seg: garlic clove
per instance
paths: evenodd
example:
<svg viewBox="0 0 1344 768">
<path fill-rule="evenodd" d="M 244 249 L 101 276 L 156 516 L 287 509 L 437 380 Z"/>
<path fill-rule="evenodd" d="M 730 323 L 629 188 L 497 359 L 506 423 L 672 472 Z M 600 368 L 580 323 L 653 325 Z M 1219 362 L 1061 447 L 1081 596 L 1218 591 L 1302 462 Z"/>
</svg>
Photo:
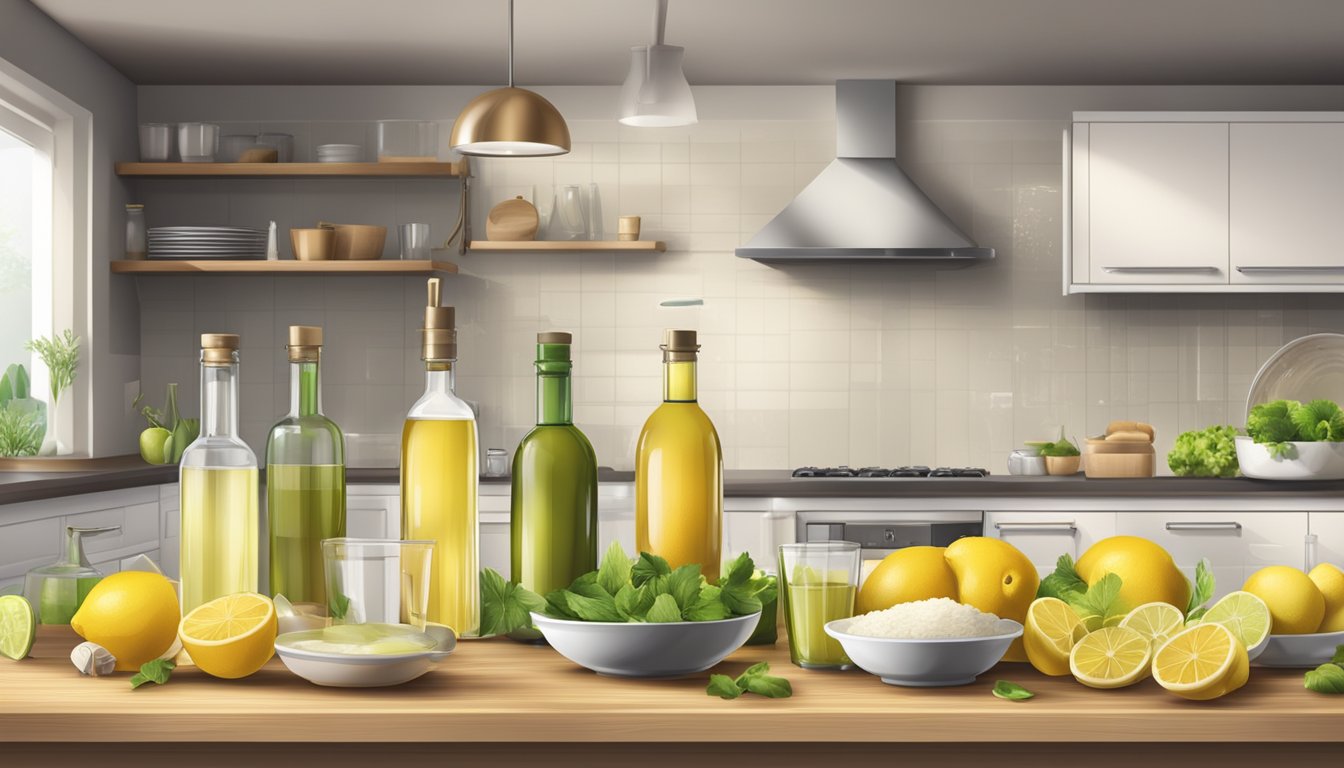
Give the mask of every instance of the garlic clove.
<svg viewBox="0 0 1344 768">
<path fill-rule="evenodd" d="M 116 660 L 112 654 L 100 645 L 90 642 L 83 642 L 75 647 L 71 653 L 71 660 L 75 667 L 84 675 L 96 677 L 112 674 L 115 668 Z"/>
</svg>

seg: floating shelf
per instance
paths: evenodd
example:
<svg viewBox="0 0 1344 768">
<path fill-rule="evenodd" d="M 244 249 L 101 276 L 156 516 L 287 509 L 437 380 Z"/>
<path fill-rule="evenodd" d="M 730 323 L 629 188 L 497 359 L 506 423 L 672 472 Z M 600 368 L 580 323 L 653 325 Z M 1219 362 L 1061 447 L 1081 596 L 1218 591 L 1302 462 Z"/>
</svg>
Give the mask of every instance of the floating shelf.
<svg viewBox="0 0 1344 768">
<path fill-rule="evenodd" d="M 453 274 L 458 272 L 457 264 L 445 261 L 417 260 L 349 260 L 301 261 L 292 259 L 272 261 L 261 260 L 117 260 L 111 262 L 111 272 L 121 274 L 243 274 L 264 275 L 287 274 L 387 274 L 420 275 L 440 273 Z"/>
<path fill-rule="evenodd" d="M 662 241 L 605 241 L 472 241 L 468 246 L 467 251 L 518 252 L 589 252 L 593 251 L 616 252 L 666 252 L 666 243 Z"/>
<path fill-rule="evenodd" d="M 116 164 L 115 169 L 118 176 L 129 177 L 458 177 L 463 169 L 465 162 L 331 163 L 191 163 L 169 162 L 130 162 Z"/>
</svg>

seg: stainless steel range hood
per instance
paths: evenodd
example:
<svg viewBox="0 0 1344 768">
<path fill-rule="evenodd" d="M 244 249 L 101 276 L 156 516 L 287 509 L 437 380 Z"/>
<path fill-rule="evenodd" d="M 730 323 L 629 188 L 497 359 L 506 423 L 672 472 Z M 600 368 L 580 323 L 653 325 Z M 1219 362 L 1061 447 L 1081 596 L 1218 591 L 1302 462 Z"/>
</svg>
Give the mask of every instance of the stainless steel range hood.
<svg viewBox="0 0 1344 768">
<path fill-rule="evenodd" d="M 902 171 L 896 161 L 896 82 L 892 80 L 841 80 L 836 83 L 837 117 L 837 158 L 747 244 L 736 249 L 736 256 L 770 262 L 853 260 L 869 260 L 908 263 L 952 263 L 963 265 L 994 258 L 994 249 L 978 247 Z"/>
</svg>

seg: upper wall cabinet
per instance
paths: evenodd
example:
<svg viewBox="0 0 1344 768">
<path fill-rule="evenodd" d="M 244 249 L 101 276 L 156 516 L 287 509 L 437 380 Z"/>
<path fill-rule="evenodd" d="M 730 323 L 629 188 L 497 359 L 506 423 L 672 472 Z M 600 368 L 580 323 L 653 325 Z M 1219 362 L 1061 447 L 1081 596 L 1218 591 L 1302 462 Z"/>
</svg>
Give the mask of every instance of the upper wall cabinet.
<svg viewBox="0 0 1344 768">
<path fill-rule="evenodd" d="M 1065 292 L 1344 292 L 1344 113 L 1077 113 L 1065 147 L 1067 193 Z"/>
</svg>

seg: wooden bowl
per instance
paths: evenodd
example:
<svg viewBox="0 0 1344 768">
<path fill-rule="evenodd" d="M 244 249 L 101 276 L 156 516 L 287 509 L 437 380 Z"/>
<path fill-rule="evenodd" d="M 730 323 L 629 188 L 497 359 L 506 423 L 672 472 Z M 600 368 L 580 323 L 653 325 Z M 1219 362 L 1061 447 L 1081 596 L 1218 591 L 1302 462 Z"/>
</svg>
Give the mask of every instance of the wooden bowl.
<svg viewBox="0 0 1344 768">
<path fill-rule="evenodd" d="M 382 258 L 386 237 L 387 228 L 383 226 L 351 224 L 333 224 L 322 222 L 318 226 L 334 230 L 334 242 L 332 258 L 336 260 L 377 260 Z"/>
<path fill-rule="evenodd" d="M 492 208 L 487 216 L 486 227 L 487 239 L 491 241 L 530 241 L 535 239 L 539 224 L 539 216 L 535 206 L 520 196 L 503 201 Z"/>
<path fill-rule="evenodd" d="M 291 228 L 290 232 L 294 258 L 298 260 L 311 261 L 332 259 L 335 240 L 335 231 L 329 228 Z"/>
<path fill-rule="evenodd" d="M 1081 462 L 1081 456 L 1062 456 L 1058 457 L 1050 456 L 1045 457 L 1047 474 L 1053 476 L 1061 476 L 1074 475 L 1079 471 Z"/>
</svg>

